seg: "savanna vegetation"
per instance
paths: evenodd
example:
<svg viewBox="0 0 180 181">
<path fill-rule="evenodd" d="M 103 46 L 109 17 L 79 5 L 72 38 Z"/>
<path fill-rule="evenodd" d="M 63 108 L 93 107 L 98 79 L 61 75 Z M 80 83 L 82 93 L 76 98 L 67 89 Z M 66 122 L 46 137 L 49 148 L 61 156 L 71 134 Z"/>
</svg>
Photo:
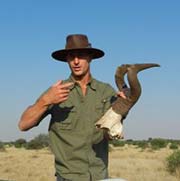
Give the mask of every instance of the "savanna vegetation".
<svg viewBox="0 0 180 181">
<path fill-rule="evenodd" d="M 158 138 L 150 138 L 147 140 L 116 140 L 110 141 L 109 148 L 109 174 L 111 178 L 123 178 L 129 181 L 150 181 L 154 180 L 159 181 L 176 181 L 180 180 L 180 140 L 174 140 Z M 48 136 L 44 134 L 40 134 L 31 140 L 27 141 L 23 138 L 10 142 L 4 142 L 0 141 L 0 180 L 23 181 L 55 181 L 54 172 L 54 158 L 49 147 L 49 140 Z"/>
</svg>

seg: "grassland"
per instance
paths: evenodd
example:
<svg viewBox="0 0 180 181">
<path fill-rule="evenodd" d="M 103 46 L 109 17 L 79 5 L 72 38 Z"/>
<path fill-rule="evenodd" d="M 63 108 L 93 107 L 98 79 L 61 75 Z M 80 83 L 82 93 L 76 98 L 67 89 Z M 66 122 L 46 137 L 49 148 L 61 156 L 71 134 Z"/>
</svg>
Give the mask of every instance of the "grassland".
<svg viewBox="0 0 180 181">
<path fill-rule="evenodd" d="M 109 173 L 111 178 L 115 178 L 120 177 L 125 179 L 129 181 L 179 181 L 180 177 L 170 175 L 166 168 L 166 163 L 165 161 L 168 155 L 169 155 L 173 152 L 170 148 L 165 148 L 158 150 L 153 150 L 147 149 L 143 150 L 132 145 L 126 145 L 122 147 L 111 147 L 109 156 L 110 160 L 109 165 Z M 0 180 L 23 181 L 55 181 L 54 172 L 54 159 L 52 153 L 48 149 L 32 150 L 27 150 L 23 148 L 18 148 L 10 147 L 5 150 L 0 152 Z"/>
</svg>

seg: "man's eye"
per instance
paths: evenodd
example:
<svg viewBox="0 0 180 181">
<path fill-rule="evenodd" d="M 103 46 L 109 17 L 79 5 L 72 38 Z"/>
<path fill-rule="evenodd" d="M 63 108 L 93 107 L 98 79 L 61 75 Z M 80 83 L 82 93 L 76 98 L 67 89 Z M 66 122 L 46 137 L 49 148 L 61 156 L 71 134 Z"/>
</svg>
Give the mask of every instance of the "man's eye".
<svg viewBox="0 0 180 181">
<path fill-rule="evenodd" d="M 84 55 L 77 55 L 78 58 L 84 58 L 86 56 Z"/>
</svg>

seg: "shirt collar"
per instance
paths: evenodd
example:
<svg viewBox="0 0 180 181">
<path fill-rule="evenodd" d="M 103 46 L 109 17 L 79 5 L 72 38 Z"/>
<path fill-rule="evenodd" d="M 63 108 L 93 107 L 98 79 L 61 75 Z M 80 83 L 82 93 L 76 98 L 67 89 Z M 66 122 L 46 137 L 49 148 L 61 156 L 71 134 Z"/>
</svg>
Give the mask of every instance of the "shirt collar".
<svg viewBox="0 0 180 181">
<path fill-rule="evenodd" d="M 89 85 L 91 89 L 96 90 L 97 88 L 97 84 L 95 79 L 91 76 L 89 83 L 86 85 Z M 74 84 L 70 87 L 71 91 L 75 86 L 76 84 L 77 86 L 77 83 L 72 76 L 71 74 L 67 80 L 67 82 L 73 82 Z"/>
<path fill-rule="evenodd" d="M 96 81 L 92 76 L 89 83 L 89 84 L 92 89 L 95 90 L 97 89 L 97 85 Z"/>
</svg>

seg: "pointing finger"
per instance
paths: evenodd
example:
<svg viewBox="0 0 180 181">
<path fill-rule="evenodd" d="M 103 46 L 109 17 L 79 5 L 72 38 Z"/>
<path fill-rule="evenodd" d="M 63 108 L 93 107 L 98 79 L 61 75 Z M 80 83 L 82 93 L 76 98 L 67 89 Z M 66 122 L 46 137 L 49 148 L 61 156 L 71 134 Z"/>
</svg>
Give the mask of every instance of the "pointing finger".
<svg viewBox="0 0 180 181">
<path fill-rule="evenodd" d="M 54 85 L 53 83 L 53 86 L 57 86 L 61 84 L 62 84 L 62 80 L 58 80 Z"/>
<path fill-rule="evenodd" d="M 65 83 L 61 84 L 61 88 L 63 89 L 67 89 L 71 88 L 74 84 L 73 82 L 67 82 L 69 83 Z"/>
</svg>

